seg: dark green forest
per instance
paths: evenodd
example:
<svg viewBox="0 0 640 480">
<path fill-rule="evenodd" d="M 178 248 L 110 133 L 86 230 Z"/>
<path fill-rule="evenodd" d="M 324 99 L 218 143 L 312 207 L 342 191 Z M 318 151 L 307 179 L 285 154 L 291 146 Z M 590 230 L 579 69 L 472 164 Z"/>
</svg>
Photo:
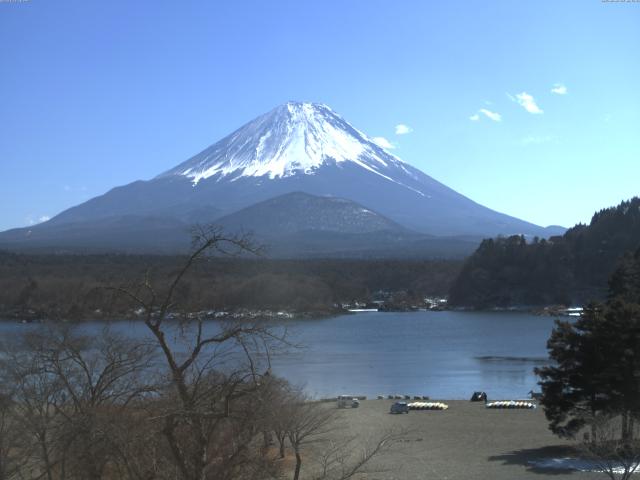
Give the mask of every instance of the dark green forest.
<svg viewBox="0 0 640 480">
<path fill-rule="evenodd" d="M 570 229 L 562 236 L 552 237 L 548 240 L 535 238 L 531 242 L 520 236 L 484 240 L 476 251 L 465 263 L 459 275 L 452 285 L 450 293 L 450 305 L 480 308 L 517 306 L 527 306 L 584 304 L 591 300 L 600 300 L 606 297 L 608 279 L 626 254 L 634 252 L 640 247 L 640 198 L 636 197 L 615 207 L 604 209 L 594 214 L 589 225 L 580 224 Z"/>
<path fill-rule="evenodd" d="M 325 314 L 336 310 L 335 304 L 357 301 L 369 301 L 382 291 L 393 294 L 409 302 L 420 302 L 425 295 L 445 296 L 461 265 L 461 261 L 427 260 L 283 260 L 211 257 L 203 259 L 192 268 L 176 293 L 176 310 L 187 312 L 206 310 L 266 309 Z M 29 318 L 74 319 L 130 316 L 133 305 L 107 287 L 133 286 L 142 282 L 147 274 L 156 288 L 162 291 L 186 260 L 184 256 L 87 255 L 29 255 L 0 252 L 0 318 Z"/>
</svg>

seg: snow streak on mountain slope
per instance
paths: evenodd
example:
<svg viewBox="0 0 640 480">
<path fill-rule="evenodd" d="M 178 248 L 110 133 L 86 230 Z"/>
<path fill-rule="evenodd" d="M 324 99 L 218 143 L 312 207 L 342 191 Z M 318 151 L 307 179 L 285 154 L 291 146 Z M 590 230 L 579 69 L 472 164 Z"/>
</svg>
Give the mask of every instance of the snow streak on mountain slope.
<svg viewBox="0 0 640 480">
<path fill-rule="evenodd" d="M 288 102 L 257 118 L 192 158 L 163 174 L 159 178 L 175 175 L 190 177 L 195 185 L 200 181 L 217 175 L 221 178 L 226 177 L 232 181 L 244 177 L 262 177 L 267 175 L 269 179 L 284 178 L 299 174 L 313 174 L 323 165 L 350 162 L 395 183 L 400 184 L 423 195 L 423 193 L 390 177 L 389 166 L 398 167 L 411 176 L 416 178 L 406 167 L 403 161 L 385 151 L 372 140 L 352 126 L 327 106 L 322 104 Z"/>
</svg>

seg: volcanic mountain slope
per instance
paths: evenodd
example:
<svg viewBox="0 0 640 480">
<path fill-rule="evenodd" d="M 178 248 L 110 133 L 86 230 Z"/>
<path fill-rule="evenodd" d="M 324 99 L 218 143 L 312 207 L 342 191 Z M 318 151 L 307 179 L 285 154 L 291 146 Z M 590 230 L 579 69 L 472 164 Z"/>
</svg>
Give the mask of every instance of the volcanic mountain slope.
<svg viewBox="0 0 640 480">
<path fill-rule="evenodd" d="M 105 194 L 65 211 L 43 224 L 0 234 L 0 244 L 8 240 L 28 243 L 36 240 L 44 245 L 50 237 L 49 232 L 56 231 L 55 243 L 64 242 L 65 225 L 77 232 L 83 228 L 92 229 L 102 221 L 118 224 L 116 219 L 151 218 L 155 224 L 180 222 L 186 224 L 211 222 L 259 202 L 292 192 L 303 192 L 315 196 L 340 198 L 353 201 L 397 224 L 420 233 L 441 236 L 463 235 L 477 237 L 515 234 L 546 236 L 557 233 L 486 208 L 461 195 L 387 152 L 325 105 L 290 102 L 262 115 L 178 166 L 148 181 L 139 181 L 113 189 Z M 147 245 L 152 249 L 158 239 L 150 232 Z M 249 231 L 253 225 L 244 225 Z"/>
<path fill-rule="evenodd" d="M 230 233 L 247 233 L 247 226 L 251 226 L 250 232 L 260 245 L 265 246 L 268 255 L 278 257 L 425 257 L 463 257 L 468 255 L 477 247 L 477 242 L 469 239 L 436 237 L 414 232 L 363 206 L 349 200 L 332 197 L 319 197 L 300 192 L 292 192 L 261 202 L 219 219 L 215 223 Z"/>
</svg>

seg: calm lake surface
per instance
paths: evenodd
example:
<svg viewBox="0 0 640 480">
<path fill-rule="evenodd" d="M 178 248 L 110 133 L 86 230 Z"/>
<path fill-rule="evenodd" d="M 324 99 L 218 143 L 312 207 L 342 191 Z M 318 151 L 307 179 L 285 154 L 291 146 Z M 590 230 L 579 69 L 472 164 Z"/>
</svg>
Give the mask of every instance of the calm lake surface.
<svg viewBox="0 0 640 480">
<path fill-rule="evenodd" d="M 553 327 L 553 318 L 510 312 L 445 312 L 398 313 L 366 312 L 316 320 L 292 320 L 285 323 L 293 341 L 305 347 L 273 359 L 273 373 L 305 387 L 308 394 L 318 397 L 352 394 L 372 396 L 394 394 L 425 395 L 442 399 L 468 399 L 474 390 L 485 390 L 491 399 L 525 398 L 529 390 L 539 390 L 533 367 L 547 363 L 546 342 Z M 137 337 L 146 336 L 145 327 L 140 322 L 111 322 L 115 330 Z M 5 339 L 26 329 L 38 328 L 38 325 L 1 322 L 0 335 Z M 101 322 L 90 322 L 83 329 L 98 332 L 105 324 Z"/>
</svg>

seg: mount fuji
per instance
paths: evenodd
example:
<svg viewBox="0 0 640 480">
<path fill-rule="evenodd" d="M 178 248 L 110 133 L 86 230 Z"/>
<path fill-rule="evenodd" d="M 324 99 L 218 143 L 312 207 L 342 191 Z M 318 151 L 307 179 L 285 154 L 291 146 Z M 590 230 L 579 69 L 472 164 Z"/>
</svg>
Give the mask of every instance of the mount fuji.
<svg viewBox="0 0 640 480">
<path fill-rule="evenodd" d="M 349 236 L 351 248 L 361 242 L 363 250 L 368 250 L 373 237 L 394 238 L 392 242 L 376 242 L 376 248 L 398 248 L 404 240 L 428 249 L 429 240 L 443 244 L 443 237 L 458 237 L 454 242 L 490 236 L 518 234 L 546 237 L 564 231 L 561 227 L 542 227 L 489 209 L 456 192 L 388 152 L 324 104 L 289 102 L 260 116 L 186 161 L 148 181 L 138 181 L 119 187 L 63 212 L 40 225 L 0 233 L 0 245 L 16 248 L 67 248 L 166 251 L 183 249 L 188 243 L 188 226 L 197 223 L 215 223 L 248 231 L 257 228 L 276 244 L 281 234 L 300 236 L 322 230 L 323 235 Z M 340 251 L 340 242 L 332 238 L 331 252 Z M 282 220 L 284 210 L 290 213 L 284 230 Z M 335 220 L 310 223 L 309 218 Z M 324 252 L 316 240 L 318 254 Z"/>
</svg>

